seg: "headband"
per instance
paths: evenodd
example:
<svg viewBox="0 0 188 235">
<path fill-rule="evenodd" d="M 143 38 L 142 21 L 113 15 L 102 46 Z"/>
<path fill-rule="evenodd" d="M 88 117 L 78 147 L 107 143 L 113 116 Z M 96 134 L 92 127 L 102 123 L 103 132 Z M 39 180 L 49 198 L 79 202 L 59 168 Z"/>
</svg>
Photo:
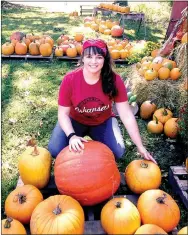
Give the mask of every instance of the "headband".
<svg viewBox="0 0 188 235">
<path fill-rule="evenodd" d="M 86 41 L 83 43 L 83 50 L 84 50 L 89 47 L 96 47 L 101 49 L 104 53 L 106 56 L 107 48 L 106 44 L 103 40 L 99 39 L 90 39 Z"/>
</svg>

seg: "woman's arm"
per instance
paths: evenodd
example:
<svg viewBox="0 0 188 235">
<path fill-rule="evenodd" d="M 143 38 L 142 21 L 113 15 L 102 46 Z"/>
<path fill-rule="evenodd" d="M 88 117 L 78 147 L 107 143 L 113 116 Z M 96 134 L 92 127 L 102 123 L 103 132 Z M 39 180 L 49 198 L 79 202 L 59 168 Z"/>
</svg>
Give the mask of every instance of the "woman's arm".
<svg viewBox="0 0 188 235">
<path fill-rule="evenodd" d="M 139 152 L 145 159 L 153 161 L 155 164 L 156 162 L 152 156 L 150 154 L 145 148 L 143 145 L 141 138 L 136 120 L 129 105 L 128 101 L 124 102 L 116 103 L 116 108 L 120 117 L 120 118 L 124 125 L 130 137 L 134 143 L 137 147 Z"/>
<path fill-rule="evenodd" d="M 65 132 L 66 136 L 69 136 L 70 134 L 75 132 L 72 125 L 69 115 L 70 111 L 70 107 L 66 107 L 58 105 L 58 121 L 60 125 L 64 132 Z M 81 149 L 84 149 L 84 144 L 81 142 L 88 142 L 88 141 L 81 137 L 75 135 L 71 137 L 69 141 L 69 146 L 70 152 L 72 149 L 76 151 L 81 151 Z"/>
</svg>

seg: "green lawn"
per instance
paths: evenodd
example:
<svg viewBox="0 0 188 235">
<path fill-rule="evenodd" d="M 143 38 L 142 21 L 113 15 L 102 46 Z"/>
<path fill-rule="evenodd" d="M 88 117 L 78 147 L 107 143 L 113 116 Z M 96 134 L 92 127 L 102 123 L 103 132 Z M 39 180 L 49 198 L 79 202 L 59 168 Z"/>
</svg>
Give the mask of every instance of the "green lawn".
<svg viewBox="0 0 188 235">
<path fill-rule="evenodd" d="M 30 61 L 26 62 L 23 60 L 2 60 L 2 144 L 2 204 L 1 213 L 4 218 L 4 202 L 8 194 L 15 188 L 18 177 L 18 167 L 17 167 L 19 155 L 25 150 L 27 141 L 34 134 L 37 139 L 38 145 L 46 148 L 53 128 L 57 120 L 57 103 L 58 89 L 65 73 L 76 67 L 74 63 L 55 60 L 51 62 L 45 61 Z M 13 31 L 22 31 L 25 33 L 48 34 L 55 40 L 62 34 L 73 35 L 76 30 L 83 27 L 83 17 L 76 19 L 70 19 L 68 15 L 61 13 L 45 13 L 39 8 L 14 7 L 6 9 L 2 9 L 2 43 L 5 42 Z M 168 183 L 167 174 L 170 165 L 175 165 L 182 164 L 181 151 L 182 146 L 177 143 L 168 143 L 163 135 L 159 136 L 149 135 L 146 130 L 146 122 L 138 118 L 139 127 L 145 145 L 153 154 L 157 160 L 163 172 L 163 181 L 160 188 L 171 194 L 173 193 Z M 170 14 L 170 4 L 162 2 L 157 9 L 141 3 L 133 6 L 136 10 L 141 9 L 146 15 L 148 20 L 147 27 L 147 40 L 160 43 L 164 40 L 167 24 Z M 123 171 L 129 162 L 137 157 L 136 149 L 130 140 L 124 128 L 122 127 L 124 137 L 127 149 L 124 159 L 118 162 L 119 169 Z M 137 34 L 136 31 L 138 24 L 134 22 L 127 22 L 125 32 L 131 40 L 143 39 L 143 25 Z M 178 227 L 181 228 L 186 224 L 186 211 L 180 200 L 174 195 L 173 195 L 181 209 L 181 220 Z M 118 73 L 124 73 L 124 77 L 131 75 L 131 66 L 117 65 L 115 69 Z M 92 36 L 91 32 L 86 30 L 85 36 Z M 156 18 L 158 23 L 156 28 Z"/>
</svg>

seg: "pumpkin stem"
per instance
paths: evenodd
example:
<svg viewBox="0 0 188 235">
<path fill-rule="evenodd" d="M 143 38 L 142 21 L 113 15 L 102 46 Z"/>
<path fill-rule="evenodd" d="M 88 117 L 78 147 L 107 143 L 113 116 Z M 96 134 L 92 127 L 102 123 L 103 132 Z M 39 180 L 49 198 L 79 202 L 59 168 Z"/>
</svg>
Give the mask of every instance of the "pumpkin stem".
<svg viewBox="0 0 188 235">
<path fill-rule="evenodd" d="M 116 208 L 121 208 L 121 202 L 116 202 L 115 204 Z"/>
<path fill-rule="evenodd" d="M 157 125 L 158 123 L 158 119 L 154 114 L 154 116 L 156 123 Z"/>
<path fill-rule="evenodd" d="M 31 154 L 32 156 L 36 156 L 39 155 L 39 152 L 36 145 L 35 144 L 33 152 Z"/>
<path fill-rule="evenodd" d="M 4 227 L 5 228 L 10 228 L 11 226 L 11 222 L 14 220 L 10 217 L 8 217 L 5 222 Z"/>
<path fill-rule="evenodd" d="M 20 193 L 19 193 L 16 195 L 15 196 L 13 200 L 13 202 L 15 202 L 19 201 L 20 204 L 22 204 L 26 202 L 26 196 Z"/>
<path fill-rule="evenodd" d="M 157 202 L 161 204 L 165 204 L 165 203 L 164 199 L 168 196 L 164 193 L 162 197 L 158 197 L 156 200 Z"/>
<path fill-rule="evenodd" d="M 148 164 L 143 161 L 142 161 L 140 165 L 142 168 L 147 168 L 148 166 Z"/>
<path fill-rule="evenodd" d="M 33 134 L 31 138 L 28 142 L 27 145 L 28 146 L 34 147 L 35 146 L 37 142 L 35 136 Z"/>
<path fill-rule="evenodd" d="M 168 115 L 168 113 L 166 109 L 164 107 L 163 115 L 166 116 Z"/>
<path fill-rule="evenodd" d="M 58 205 L 53 211 L 54 214 L 57 215 L 61 213 L 62 211 L 59 205 L 58 203 Z"/>
</svg>

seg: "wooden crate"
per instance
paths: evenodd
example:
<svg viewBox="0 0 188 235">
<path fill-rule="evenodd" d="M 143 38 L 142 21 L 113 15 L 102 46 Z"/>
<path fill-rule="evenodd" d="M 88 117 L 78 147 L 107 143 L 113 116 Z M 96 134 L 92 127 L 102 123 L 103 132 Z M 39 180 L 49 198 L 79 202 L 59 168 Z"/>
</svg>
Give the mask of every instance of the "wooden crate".
<svg viewBox="0 0 188 235">
<path fill-rule="evenodd" d="M 178 195 L 180 197 L 186 208 L 187 210 L 188 208 L 188 174 L 185 166 L 171 166 L 169 170 L 169 172 L 168 179 L 174 193 Z"/>
<path fill-rule="evenodd" d="M 45 57 L 41 55 L 36 55 L 36 56 L 28 54 L 24 55 L 19 55 L 15 54 L 11 55 L 3 55 L 2 53 L 2 59 L 22 59 L 26 61 L 35 59 L 36 60 L 47 60 L 52 61 L 53 57 L 53 53 L 49 56 L 47 56 Z"/>
</svg>

